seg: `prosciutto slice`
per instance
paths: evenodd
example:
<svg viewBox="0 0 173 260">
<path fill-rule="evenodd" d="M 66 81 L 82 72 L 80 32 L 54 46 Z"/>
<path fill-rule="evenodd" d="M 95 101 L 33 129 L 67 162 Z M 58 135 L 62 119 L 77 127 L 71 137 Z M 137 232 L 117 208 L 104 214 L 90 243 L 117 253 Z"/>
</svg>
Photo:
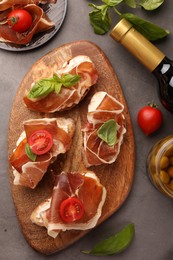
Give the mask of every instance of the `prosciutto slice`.
<svg viewBox="0 0 173 260">
<path fill-rule="evenodd" d="M 42 0 L 1 0 L 0 3 L 0 11 L 3 11 L 8 9 L 14 6 L 24 6 L 28 4 L 37 4 L 35 5 L 50 3 L 56 3 L 56 0 L 44 0 L 46 1 Z"/>
<path fill-rule="evenodd" d="M 64 64 L 62 68 L 55 72 L 54 73 L 59 77 L 67 74 L 80 75 L 81 77 L 79 82 L 73 86 L 67 88 L 62 87 L 60 92 L 58 94 L 54 91 L 45 97 L 37 99 L 29 99 L 27 96 L 27 92 L 24 97 L 24 101 L 28 109 L 41 112 L 49 112 L 62 111 L 70 108 L 78 104 L 84 97 L 88 92 L 92 85 L 96 83 L 98 78 L 98 74 L 94 64 L 88 56 L 80 55 L 73 58 L 69 61 Z"/>
<path fill-rule="evenodd" d="M 7 23 L 5 23 L 2 25 L 0 25 L 0 41 L 12 43 L 20 45 L 25 45 L 29 43 L 32 39 L 34 34 L 48 30 L 53 27 L 54 27 L 54 23 L 51 21 L 49 19 L 44 13 L 43 9 L 35 4 L 29 4 L 22 7 L 22 8 L 26 10 L 32 15 L 33 21 L 33 22 L 29 30 L 23 33 L 19 33 L 14 31 L 13 29 L 9 27 Z M 6 17 L 8 14 L 7 10 L 5 13 Z"/>
<path fill-rule="evenodd" d="M 63 172 L 57 177 L 57 181 L 55 186 L 53 190 L 52 197 L 47 199 L 38 206 L 33 212 L 31 216 L 31 221 L 37 225 L 46 227 L 49 235 L 55 238 L 61 232 L 68 230 L 85 230 L 93 228 L 97 223 L 102 213 L 102 208 L 104 204 L 106 197 L 106 190 L 104 186 L 100 182 L 94 172 L 89 171 L 81 173 L 75 172 L 71 172 L 67 173 Z M 80 199 L 84 206 L 84 214 L 82 218 L 78 220 L 71 222 L 64 222 L 61 218 L 59 211 L 61 202 L 71 197 L 74 197 Z"/>
<path fill-rule="evenodd" d="M 61 118 L 45 118 L 41 119 L 32 119 L 24 122 L 24 130 L 18 140 L 16 146 L 17 146 L 9 160 L 10 163 L 13 169 L 14 179 L 14 185 L 20 185 L 28 187 L 34 189 L 41 180 L 46 172 L 49 165 L 54 162 L 58 155 L 65 152 L 70 149 L 71 141 L 72 143 L 72 138 L 74 131 L 74 123 L 72 119 L 68 118 L 69 119 Z M 52 135 L 53 139 L 53 145 L 50 151 L 45 154 L 41 155 L 37 155 L 36 161 L 30 160 L 25 151 L 25 147 L 27 142 L 28 137 L 37 130 L 46 130 Z"/>
<path fill-rule="evenodd" d="M 83 156 L 86 167 L 89 167 L 93 165 L 108 164 L 112 163 L 116 160 L 119 153 L 121 145 L 123 141 L 123 137 L 126 132 L 125 123 L 125 119 L 123 114 L 124 106 L 118 101 L 113 97 L 105 92 L 100 91 L 96 93 L 92 98 L 88 108 L 87 119 L 87 124 L 82 128 L 84 142 L 83 143 Z M 106 122 L 111 119 L 114 119 L 116 123 L 117 127 L 117 140 L 115 145 L 110 146 L 98 136 L 97 132 L 100 127 Z"/>
</svg>

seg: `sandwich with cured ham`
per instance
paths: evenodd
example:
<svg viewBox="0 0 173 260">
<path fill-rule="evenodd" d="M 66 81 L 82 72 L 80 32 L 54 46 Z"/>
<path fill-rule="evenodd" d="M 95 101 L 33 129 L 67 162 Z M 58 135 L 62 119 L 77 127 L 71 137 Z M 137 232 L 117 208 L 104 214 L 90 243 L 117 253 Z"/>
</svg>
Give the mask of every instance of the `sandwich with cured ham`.
<svg viewBox="0 0 173 260">
<path fill-rule="evenodd" d="M 9 161 L 12 167 L 14 178 L 14 185 L 20 185 L 28 187 L 34 189 L 41 180 L 46 172 L 50 164 L 54 162 L 59 154 L 62 154 L 69 150 L 72 142 L 72 138 L 75 130 L 74 121 L 70 118 L 43 118 L 39 119 L 31 119 L 23 122 L 24 130 L 17 141 L 15 150 L 9 159 Z"/>
<path fill-rule="evenodd" d="M 43 227 L 47 228 L 48 235 L 54 238 L 56 238 L 60 232 L 63 232 L 67 230 L 87 230 L 93 228 L 97 224 L 100 217 L 102 213 L 102 209 L 105 202 L 106 196 L 106 191 L 105 187 L 101 184 L 95 173 L 90 171 L 80 173 L 78 172 L 63 172 L 59 175 L 57 175 L 55 186 L 54 185 L 52 196 L 47 199 L 39 204 L 34 210 L 31 215 L 31 221 L 36 224 Z"/>
<path fill-rule="evenodd" d="M 123 143 L 124 134 L 126 133 L 125 122 L 125 118 L 123 113 L 124 107 L 121 103 L 112 96 L 105 92 L 101 91 L 94 94 L 92 98 L 88 107 L 87 122 L 82 130 L 83 134 L 83 156 L 86 167 L 89 167 L 93 165 L 108 164 L 115 162 L 120 151 L 121 144 Z"/>
<path fill-rule="evenodd" d="M 27 108 L 34 111 L 51 113 L 53 112 L 66 110 L 71 108 L 78 104 L 85 96 L 93 85 L 96 84 L 98 77 L 98 73 L 93 62 L 88 56 L 82 55 L 78 55 L 66 62 L 62 67 L 53 73 L 52 77 L 48 78 L 42 78 L 36 82 L 33 82 L 31 88 L 25 95 L 23 99 L 25 104 Z"/>
</svg>

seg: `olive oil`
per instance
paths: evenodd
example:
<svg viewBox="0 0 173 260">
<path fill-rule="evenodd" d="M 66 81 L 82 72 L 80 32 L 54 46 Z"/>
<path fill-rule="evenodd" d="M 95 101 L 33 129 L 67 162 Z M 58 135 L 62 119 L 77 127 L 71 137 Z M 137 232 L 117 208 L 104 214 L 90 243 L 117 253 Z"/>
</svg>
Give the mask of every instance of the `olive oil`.
<svg viewBox="0 0 173 260">
<path fill-rule="evenodd" d="M 165 56 L 166 55 L 162 52 L 149 41 L 141 34 L 135 29 L 133 27 L 126 19 L 122 19 L 113 29 L 110 34 L 112 38 L 119 42 L 142 63 L 145 67 L 149 69 L 157 79 L 159 83 L 158 91 L 160 100 L 163 106 L 173 114 L 173 62 Z"/>
</svg>

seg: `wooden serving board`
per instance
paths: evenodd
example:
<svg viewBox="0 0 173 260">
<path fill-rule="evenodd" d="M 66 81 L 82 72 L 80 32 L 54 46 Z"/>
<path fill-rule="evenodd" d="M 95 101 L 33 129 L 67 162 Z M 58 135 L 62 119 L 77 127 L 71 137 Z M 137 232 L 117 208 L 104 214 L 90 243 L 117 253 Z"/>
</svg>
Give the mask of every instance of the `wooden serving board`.
<svg viewBox="0 0 173 260">
<path fill-rule="evenodd" d="M 108 165 L 103 165 L 89 168 L 97 174 L 102 184 L 107 188 L 107 197 L 103 209 L 102 215 L 98 223 L 100 224 L 118 210 L 127 197 L 132 186 L 134 175 L 135 149 L 133 131 L 130 117 L 124 96 L 116 75 L 111 65 L 102 50 L 93 43 L 86 41 L 78 41 L 66 44 L 53 50 L 36 62 L 25 76 L 22 81 L 16 94 L 12 108 L 9 124 L 9 134 L 8 138 L 9 156 L 11 156 L 12 152 L 16 145 L 16 141 L 23 130 L 23 121 L 32 118 L 65 116 L 73 118 L 75 121 L 76 128 L 71 149 L 66 154 L 59 157 L 55 163 L 51 166 L 38 186 L 33 190 L 23 187 L 13 185 L 13 176 L 11 166 L 9 166 L 9 173 L 12 193 L 17 215 L 23 234 L 30 245 L 36 250 L 45 254 L 52 254 L 65 248 L 84 236 L 89 231 L 77 231 L 75 230 L 63 232 L 55 239 L 48 236 L 46 229 L 31 223 L 30 216 L 32 212 L 38 204 L 52 194 L 52 190 L 54 183 L 54 174 L 59 174 L 62 170 L 67 171 L 81 171 L 84 167 L 82 162 L 81 151 L 82 141 L 81 126 L 86 120 L 87 109 L 91 98 L 95 92 L 102 90 L 107 92 L 119 100 L 125 107 L 124 116 L 125 114 L 127 132 L 124 139 L 119 156 L 115 163 Z M 49 114 L 32 112 L 27 109 L 23 102 L 23 97 L 26 90 L 30 88 L 32 82 L 43 77 L 49 77 L 53 71 L 61 67 L 65 61 L 77 55 L 88 55 L 95 64 L 99 74 L 99 79 L 97 84 L 92 87 L 90 91 L 81 103 L 69 111 L 59 113 Z"/>
</svg>

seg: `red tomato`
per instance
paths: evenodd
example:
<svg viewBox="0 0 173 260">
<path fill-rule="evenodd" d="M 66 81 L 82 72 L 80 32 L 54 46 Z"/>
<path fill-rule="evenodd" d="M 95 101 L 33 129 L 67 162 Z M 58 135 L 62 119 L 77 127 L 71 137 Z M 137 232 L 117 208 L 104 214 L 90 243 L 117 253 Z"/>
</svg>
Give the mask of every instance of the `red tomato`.
<svg viewBox="0 0 173 260">
<path fill-rule="evenodd" d="M 11 11 L 8 16 L 8 19 L 7 19 L 9 27 L 10 27 L 15 31 L 21 33 L 26 31 L 31 27 L 32 23 L 32 18 L 31 14 L 27 11 L 23 9 L 18 9 Z"/>
<path fill-rule="evenodd" d="M 38 154 L 36 155 L 41 155 L 47 153 L 52 148 L 53 144 L 53 140 L 52 136 L 48 131 L 44 130 L 38 130 L 31 134 L 31 136 L 29 138 L 28 143 L 33 153 Z"/>
<path fill-rule="evenodd" d="M 156 105 L 147 105 L 149 106 L 145 106 L 139 110 L 137 118 L 138 122 L 138 123 L 143 132 L 147 135 L 149 135 L 159 129 L 162 123 L 163 119 L 162 112 L 158 109 Z"/>
<path fill-rule="evenodd" d="M 72 222 L 81 219 L 84 213 L 84 208 L 83 204 L 79 199 L 74 197 L 71 197 L 63 201 L 62 202 L 60 206 L 60 215 L 63 221 L 68 222 Z"/>
</svg>

